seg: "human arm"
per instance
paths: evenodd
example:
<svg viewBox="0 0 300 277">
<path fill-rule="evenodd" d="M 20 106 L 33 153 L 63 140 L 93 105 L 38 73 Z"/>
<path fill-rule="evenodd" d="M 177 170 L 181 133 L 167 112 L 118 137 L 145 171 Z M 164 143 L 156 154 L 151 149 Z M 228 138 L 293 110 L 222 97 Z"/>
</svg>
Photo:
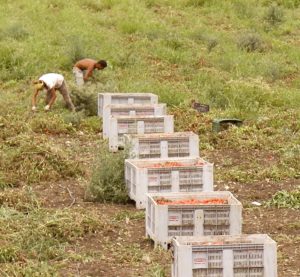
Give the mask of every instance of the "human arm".
<svg viewBox="0 0 300 277">
<path fill-rule="evenodd" d="M 34 96 L 33 94 L 32 101 L 32 111 L 35 111 L 36 109 L 36 103 L 37 101 L 36 100 L 38 95 L 40 91 L 39 89 L 35 89 Z"/>
<path fill-rule="evenodd" d="M 89 66 L 86 71 L 85 75 L 83 79 L 85 80 L 83 81 L 87 81 L 87 79 L 93 75 L 94 66 Z"/>
</svg>

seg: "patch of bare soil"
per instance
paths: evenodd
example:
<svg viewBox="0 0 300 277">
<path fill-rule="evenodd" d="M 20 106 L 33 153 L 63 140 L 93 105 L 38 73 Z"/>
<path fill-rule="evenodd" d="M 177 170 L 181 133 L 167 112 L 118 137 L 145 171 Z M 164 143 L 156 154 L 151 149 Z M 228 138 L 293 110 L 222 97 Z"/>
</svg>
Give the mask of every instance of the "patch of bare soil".
<svg viewBox="0 0 300 277">
<path fill-rule="evenodd" d="M 167 276 L 171 276 L 170 270 L 171 266 L 171 256 L 169 252 L 155 249 L 152 242 L 145 238 L 145 224 L 143 218 L 131 219 L 127 217 L 138 212 L 133 205 L 119 205 L 84 202 L 84 185 L 82 181 L 69 180 L 53 184 L 38 184 L 34 189 L 44 207 L 55 209 L 70 208 L 70 212 L 74 208 L 79 206 L 89 210 L 108 222 L 110 227 L 98 233 L 85 236 L 67 249 L 73 255 L 80 258 L 67 261 L 61 266 L 60 276 L 70 277 L 68 276 L 119 277 L 155 276 L 147 274 L 159 263 L 165 271 Z M 244 184 L 236 182 L 216 182 L 214 190 L 229 190 L 240 200 L 244 207 L 243 214 L 243 233 L 265 233 L 271 236 L 278 244 L 278 277 L 300 277 L 300 220 L 299 211 L 288 209 L 267 208 L 263 206 L 258 207 L 252 204 L 253 201 L 263 202 L 269 199 L 278 190 L 291 190 L 300 185 L 300 180 L 287 180 L 280 182 L 270 182 L 265 180 L 260 182 L 254 182 L 250 184 Z M 227 155 L 231 157 L 233 165 L 242 159 L 240 154 L 213 152 L 208 159 L 225 168 L 224 160 Z M 90 154 L 94 152 L 95 144 L 86 145 L 82 140 L 76 147 L 80 148 L 80 144 L 85 144 L 86 150 L 85 155 L 80 157 L 87 167 L 91 164 Z M 261 154 L 261 164 L 264 160 L 272 162 L 275 161 Z M 246 164 L 251 160 L 244 160 Z"/>
<path fill-rule="evenodd" d="M 278 252 L 278 268 L 279 276 L 285 277 L 300 276 L 300 268 L 299 264 L 300 258 L 300 220 L 299 211 L 290 209 L 265 208 L 263 207 L 252 207 L 250 208 L 245 208 L 243 212 L 243 232 L 248 234 L 253 233 L 266 233 L 277 242 Z"/>
<path fill-rule="evenodd" d="M 87 256 L 86 260 L 78 262 L 68 262 L 61 272 L 61 276 L 81 276 L 130 277 L 145 276 L 153 265 L 159 263 L 166 266 L 166 272 L 170 272 L 170 258 L 168 252 L 157 252 L 154 248 L 153 243 L 145 237 L 145 226 L 144 219 L 131 219 L 127 218 L 121 219 L 117 219 L 120 214 L 127 212 L 128 214 L 137 212 L 133 205 L 115 205 L 93 204 L 86 207 L 95 210 L 100 214 L 108 215 L 113 228 L 103 230 L 98 234 L 88 235 L 74 245 L 70 246 L 68 251 L 76 255 Z"/>
</svg>

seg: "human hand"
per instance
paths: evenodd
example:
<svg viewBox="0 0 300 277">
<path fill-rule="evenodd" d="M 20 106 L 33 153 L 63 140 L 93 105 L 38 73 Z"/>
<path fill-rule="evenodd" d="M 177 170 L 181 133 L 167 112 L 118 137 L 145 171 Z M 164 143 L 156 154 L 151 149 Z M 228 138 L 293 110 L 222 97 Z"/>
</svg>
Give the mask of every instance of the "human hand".
<svg viewBox="0 0 300 277">
<path fill-rule="evenodd" d="M 50 107 L 49 105 L 46 105 L 44 109 L 45 111 L 49 111 Z"/>
<path fill-rule="evenodd" d="M 32 110 L 34 113 L 37 109 L 36 106 L 32 106 Z"/>
</svg>

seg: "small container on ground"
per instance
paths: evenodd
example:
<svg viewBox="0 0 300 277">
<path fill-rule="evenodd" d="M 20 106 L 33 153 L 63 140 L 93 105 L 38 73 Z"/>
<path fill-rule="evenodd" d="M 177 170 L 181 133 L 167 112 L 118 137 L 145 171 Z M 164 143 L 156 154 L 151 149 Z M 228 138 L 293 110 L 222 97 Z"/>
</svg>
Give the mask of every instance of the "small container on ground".
<svg viewBox="0 0 300 277">
<path fill-rule="evenodd" d="M 198 236 L 221 235 L 237 235 L 241 234 L 242 226 L 242 205 L 229 191 L 216 191 L 214 192 L 173 193 L 153 193 L 147 194 L 146 219 L 146 235 L 150 237 L 155 243 L 155 245 L 160 245 L 166 249 L 174 236 Z"/>
<path fill-rule="evenodd" d="M 126 148 L 128 146 L 130 158 L 144 159 L 153 158 L 167 158 L 194 157 L 199 157 L 199 136 L 192 132 L 176 132 L 171 134 L 165 133 L 152 134 L 138 135 L 126 135 L 124 136 Z"/>
<path fill-rule="evenodd" d="M 162 159 L 129 159 L 125 160 L 125 178 L 129 196 L 131 199 L 135 200 L 137 209 L 141 209 L 146 208 L 146 202 L 147 200 L 146 193 L 175 192 L 190 192 L 213 191 L 213 164 L 210 163 L 198 157 L 199 158 L 184 158 Z"/>
<path fill-rule="evenodd" d="M 252 234 L 250 235 L 224 236 L 213 236 L 177 237 L 172 239 L 172 250 L 173 254 L 172 269 L 172 277 L 277 277 L 277 247 L 275 241 L 265 234 Z"/>
</svg>

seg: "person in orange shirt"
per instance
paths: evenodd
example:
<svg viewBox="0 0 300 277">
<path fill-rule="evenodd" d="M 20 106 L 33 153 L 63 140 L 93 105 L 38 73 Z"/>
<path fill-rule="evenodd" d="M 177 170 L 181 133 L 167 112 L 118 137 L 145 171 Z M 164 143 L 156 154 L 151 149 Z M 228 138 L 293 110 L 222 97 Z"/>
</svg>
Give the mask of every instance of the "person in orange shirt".
<svg viewBox="0 0 300 277">
<path fill-rule="evenodd" d="M 76 84 L 81 87 L 88 79 L 88 78 L 92 76 L 93 72 L 95 69 L 102 70 L 106 67 L 107 67 L 107 63 L 105 60 L 101 60 L 97 61 L 92 59 L 85 58 L 87 59 L 83 59 L 76 62 L 73 68 L 73 73 L 75 77 Z"/>
</svg>

